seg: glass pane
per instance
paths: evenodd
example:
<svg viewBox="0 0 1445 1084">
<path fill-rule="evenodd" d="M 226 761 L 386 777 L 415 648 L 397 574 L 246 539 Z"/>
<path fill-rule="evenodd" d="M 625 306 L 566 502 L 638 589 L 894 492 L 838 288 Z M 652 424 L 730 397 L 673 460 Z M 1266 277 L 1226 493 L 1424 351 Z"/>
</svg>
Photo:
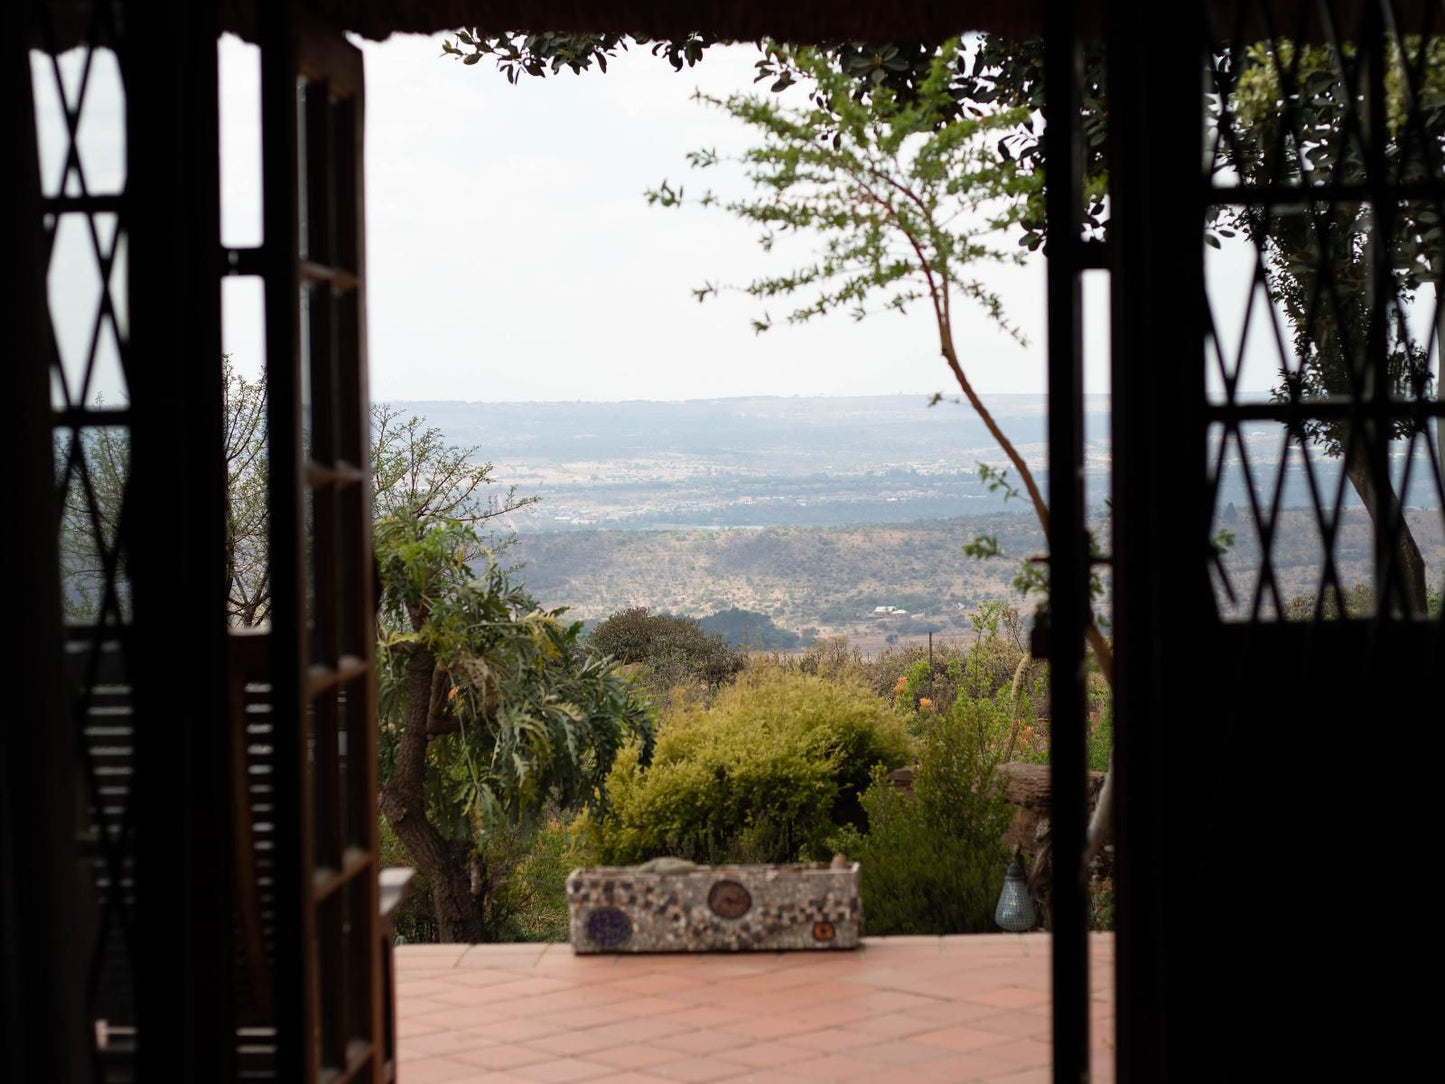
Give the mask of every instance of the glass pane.
<svg viewBox="0 0 1445 1084">
<path fill-rule="evenodd" d="M 263 239 L 260 61 L 260 48 L 227 33 L 218 40 L 221 204 L 221 237 L 223 246 L 235 248 L 261 246 Z"/>
<path fill-rule="evenodd" d="M 61 504 L 59 541 L 64 610 L 67 623 L 83 625 L 125 622 L 129 613 L 129 586 L 125 572 L 121 530 L 130 465 L 129 431 L 122 427 L 87 427 L 78 429 L 58 428 L 55 439 L 56 475 Z"/>
</svg>

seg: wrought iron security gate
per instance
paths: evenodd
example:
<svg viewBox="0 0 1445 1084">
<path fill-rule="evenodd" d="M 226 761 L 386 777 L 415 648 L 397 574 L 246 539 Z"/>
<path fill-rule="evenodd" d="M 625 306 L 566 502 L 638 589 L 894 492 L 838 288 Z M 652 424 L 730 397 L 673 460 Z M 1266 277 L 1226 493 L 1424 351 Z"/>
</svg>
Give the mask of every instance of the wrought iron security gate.
<svg viewBox="0 0 1445 1084">
<path fill-rule="evenodd" d="M 258 5 L 265 68 L 266 244 L 256 251 L 217 252 L 215 146 L 215 13 L 202 4 L 44 3 L 0 4 L 12 102 L 29 102 L 50 58 L 76 47 L 118 65 L 125 113 L 123 169 L 103 186 L 82 137 L 95 67 L 53 73 L 63 136 L 53 180 L 42 174 L 30 110 L 7 110 L 0 129 L 20 168 L 5 172 L 23 288 L 6 296 L 21 409 L 3 439 L 21 474 L 22 522 L 58 523 L 68 499 L 84 529 L 99 611 L 64 625 L 55 533 L 26 532 L 17 606 L 30 623 L 16 670 L 37 675 L 33 727 L 5 727 L 0 839 L 6 1026 L 5 1068 L 14 1079 L 79 1079 L 95 1070 L 227 1080 L 240 1066 L 279 1076 L 385 1077 L 378 985 L 371 766 L 369 619 L 363 360 L 359 64 L 334 28 L 297 34 L 280 4 Z M 1332 998 L 1369 1017 L 1316 966 L 1319 947 L 1339 944 L 1341 854 L 1354 855 L 1357 882 L 1409 852 L 1381 846 L 1377 808 L 1433 839 L 1434 810 L 1353 765 L 1401 726 L 1432 787 L 1442 619 L 1422 611 L 1405 532 L 1428 548 L 1441 501 L 1439 239 L 1445 204 L 1437 45 L 1445 34 L 1439 7 L 1374 0 L 1211 0 L 1174 9 L 1191 32 L 1140 34 L 1138 4 L 1109 0 L 1109 47 L 1116 693 L 1119 1076 L 1136 1081 L 1234 1077 L 1247 1051 L 1252 1076 L 1287 1060 L 1290 1075 L 1330 1076 L 1337 1048 L 1279 1044 L 1279 1005 L 1329 1020 Z M 1079 273 L 1105 261 L 1077 238 L 1073 73 L 1078 37 L 1069 4 L 1049 3 L 1049 149 L 1050 193 L 1050 422 L 1056 814 L 1055 1075 L 1076 1082 L 1086 1072 L 1088 987 L 1078 853 L 1084 825 L 1079 674 L 1089 563 L 1079 483 Z M 278 667 L 232 671 L 215 557 L 221 550 L 220 398 L 217 269 L 266 279 L 272 402 Z M 275 821 L 300 831 L 276 842 L 270 887 L 240 931 L 262 950 L 237 953 L 232 892 L 261 877 L 259 808 L 228 800 L 245 756 L 218 726 L 243 671 L 239 702 L 270 711 L 271 764 Z M 52 266 L 71 235 L 94 273 L 78 354 L 55 338 Z M 275 993 L 266 1043 L 237 1043 L 237 1008 L 197 993 L 233 988 L 238 975 Z M 1250 263 L 1235 295 L 1219 295 L 1205 278 L 1209 231 Z M 1340 570 L 1352 530 L 1369 540 L 1373 589 L 1361 615 Z M 91 480 L 108 436 L 129 455 L 109 518 Z M 1314 540 L 1304 580 L 1293 580 L 1280 546 L 1292 516 Z M 1249 846 L 1263 824 L 1300 824 L 1283 858 Z M 95 366 L 118 368 L 128 400 L 92 401 Z M 1283 765 L 1251 761 L 1248 743 L 1276 741 L 1291 733 Z M 91 907 L 74 898 L 76 864 L 90 872 Z M 33 780 L 43 793 L 35 811 L 17 798 Z M 1236 548 L 1221 556 L 1211 544 L 1232 529 Z M 1253 438 L 1273 426 L 1273 460 Z M 1257 552 L 1258 576 L 1230 563 Z M 1274 383 L 1246 377 L 1261 358 Z"/>
<path fill-rule="evenodd" d="M 6 1080 L 385 1080 L 391 1077 L 377 884 L 368 396 L 365 383 L 361 56 L 335 28 L 299 23 L 285 5 L 263 4 L 266 238 L 258 248 L 220 250 L 215 5 L 37 1 L 4 5 L 3 64 L 16 107 L 4 112 L 5 185 L 22 288 L 6 296 L 14 349 L 5 355 L 22 422 L 6 432 L 19 478 L 22 590 L 17 601 L 28 625 L 19 662 L 39 693 L 3 730 L 4 822 L 0 826 L 0 903 Z M 228 628 L 226 483 L 220 305 L 221 274 L 259 275 L 268 294 L 270 572 L 276 600 L 270 629 L 243 634 Z"/>
<path fill-rule="evenodd" d="M 361 54 L 333 27 L 270 4 L 260 25 L 266 246 L 254 256 L 266 287 L 266 334 L 270 416 L 271 565 L 276 597 L 272 650 L 278 788 L 277 822 L 296 829 L 277 841 L 277 898 L 296 921 L 276 930 L 277 1066 L 279 1079 L 382 1082 L 392 1074 L 385 1037 L 377 856 L 373 562 L 371 544 L 370 413 L 365 354 L 363 150 L 364 86 Z"/>
<path fill-rule="evenodd" d="M 1426 588 L 1441 586 L 1438 544 L 1445 501 L 1439 446 L 1440 209 L 1445 206 L 1445 129 L 1439 104 L 1441 11 L 1426 4 L 1237 1 L 1190 6 L 1193 36 L 1131 35 L 1132 6 L 1113 4 L 1110 43 L 1111 199 L 1118 895 L 1118 1040 L 1120 1080 L 1224 1079 L 1236 1074 L 1328 1077 L 1342 1070 L 1378 1010 L 1359 996 L 1370 980 L 1342 988 L 1329 958 L 1366 966 L 1349 944 L 1350 857 L 1366 855 L 1369 868 L 1409 868 L 1418 858 L 1381 831 L 1376 809 L 1429 822 L 1427 807 L 1371 768 L 1383 725 L 1417 729 L 1407 740 L 1428 757 L 1440 701 L 1430 682 L 1445 657 L 1439 613 L 1429 614 Z M 1367 590 L 1353 591 L 1342 570 L 1347 545 L 1363 537 L 1371 569 Z M 1331 1033 L 1291 1042 L 1276 1028 L 1283 1005 Z M 1419 577 L 1406 536 L 1436 555 Z M 1388 1072 L 1389 1055 L 1371 1051 L 1374 1073 Z M 1292 555 L 1286 537 L 1307 539 Z"/>
</svg>

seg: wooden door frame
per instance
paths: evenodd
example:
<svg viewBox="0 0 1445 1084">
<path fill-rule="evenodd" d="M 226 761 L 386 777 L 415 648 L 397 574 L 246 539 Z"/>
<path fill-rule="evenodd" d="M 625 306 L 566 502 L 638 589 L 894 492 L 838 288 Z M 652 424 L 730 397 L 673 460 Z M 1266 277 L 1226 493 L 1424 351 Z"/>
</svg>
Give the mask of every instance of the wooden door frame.
<svg viewBox="0 0 1445 1084">
<path fill-rule="evenodd" d="M 269 455 L 270 555 L 274 600 L 271 640 L 273 721 L 277 738 L 277 820 L 296 829 L 277 840 L 276 1013 L 277 1068 L 286 1079 L 313 1081 L 324 1068 L 329 1080 L 382 1080 L 387 1072 L 379 910 L 376 784 L 374 599 L 370 525 L 370 408 L 366 377 L 363 145 L 364 78 L 360 53 L 334 24 L 274 3 L 261 11 L 262 129 L 265 240 L 256 260 L 265 285 Z M 304 331 L 298 300 L 304 288 L 325 301 Z M 345 712 L 346 775 L 339 775 L 338 712 Z M 298 108 L 298 79 L 313 89 Z M 303 206 L 311 223 L 304 238 L 299 226 Z M 307 122 L 304 150 L 299 112 Z M 307 191 L 298 183 L 305 163 Z"/>
</svg>

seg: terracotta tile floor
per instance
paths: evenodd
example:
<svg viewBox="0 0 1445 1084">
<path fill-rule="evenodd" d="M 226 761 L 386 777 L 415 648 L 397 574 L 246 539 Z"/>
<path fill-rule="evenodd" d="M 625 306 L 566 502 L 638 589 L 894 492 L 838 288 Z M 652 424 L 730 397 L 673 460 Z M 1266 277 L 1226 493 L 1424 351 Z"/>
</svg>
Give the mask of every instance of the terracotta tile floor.
<svg viewBox="0 0 1445 1084">
<path fill-rule="evenodd" d="M 565 1082 L 722 1081 L 984 1081 L 1014 1084 L 1049 1081 L 1049 940 L 1046 934 L 873 938 L 856 952 L 713 955 L 575 956 L 567 945 L 412 945 L 395 950 L 400 1084 L 493 1081 Z M 1113 1080 L 1113 936 L 1091 935 L 1091 963 L 1094 1081 Z"/>
</svg>

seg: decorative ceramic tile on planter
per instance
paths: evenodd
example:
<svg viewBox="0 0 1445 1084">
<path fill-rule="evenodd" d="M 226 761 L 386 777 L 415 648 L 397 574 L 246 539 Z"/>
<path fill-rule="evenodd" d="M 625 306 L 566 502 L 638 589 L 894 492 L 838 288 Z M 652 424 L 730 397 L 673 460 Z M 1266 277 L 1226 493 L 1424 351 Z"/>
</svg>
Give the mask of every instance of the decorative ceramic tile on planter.
<svg viewBox="0 0 1445 1084">
<path fill-rule="evenodd" d="M 707 867 L 668 859 L 633 867 L 593 867 L 574 870 L 566 880 L 571 944 L 577 953 L 821 950 L 857 948 L 861 936 L 862 908 L 859 893 L 859 865 L 746 865 Z"/>
</svg>

